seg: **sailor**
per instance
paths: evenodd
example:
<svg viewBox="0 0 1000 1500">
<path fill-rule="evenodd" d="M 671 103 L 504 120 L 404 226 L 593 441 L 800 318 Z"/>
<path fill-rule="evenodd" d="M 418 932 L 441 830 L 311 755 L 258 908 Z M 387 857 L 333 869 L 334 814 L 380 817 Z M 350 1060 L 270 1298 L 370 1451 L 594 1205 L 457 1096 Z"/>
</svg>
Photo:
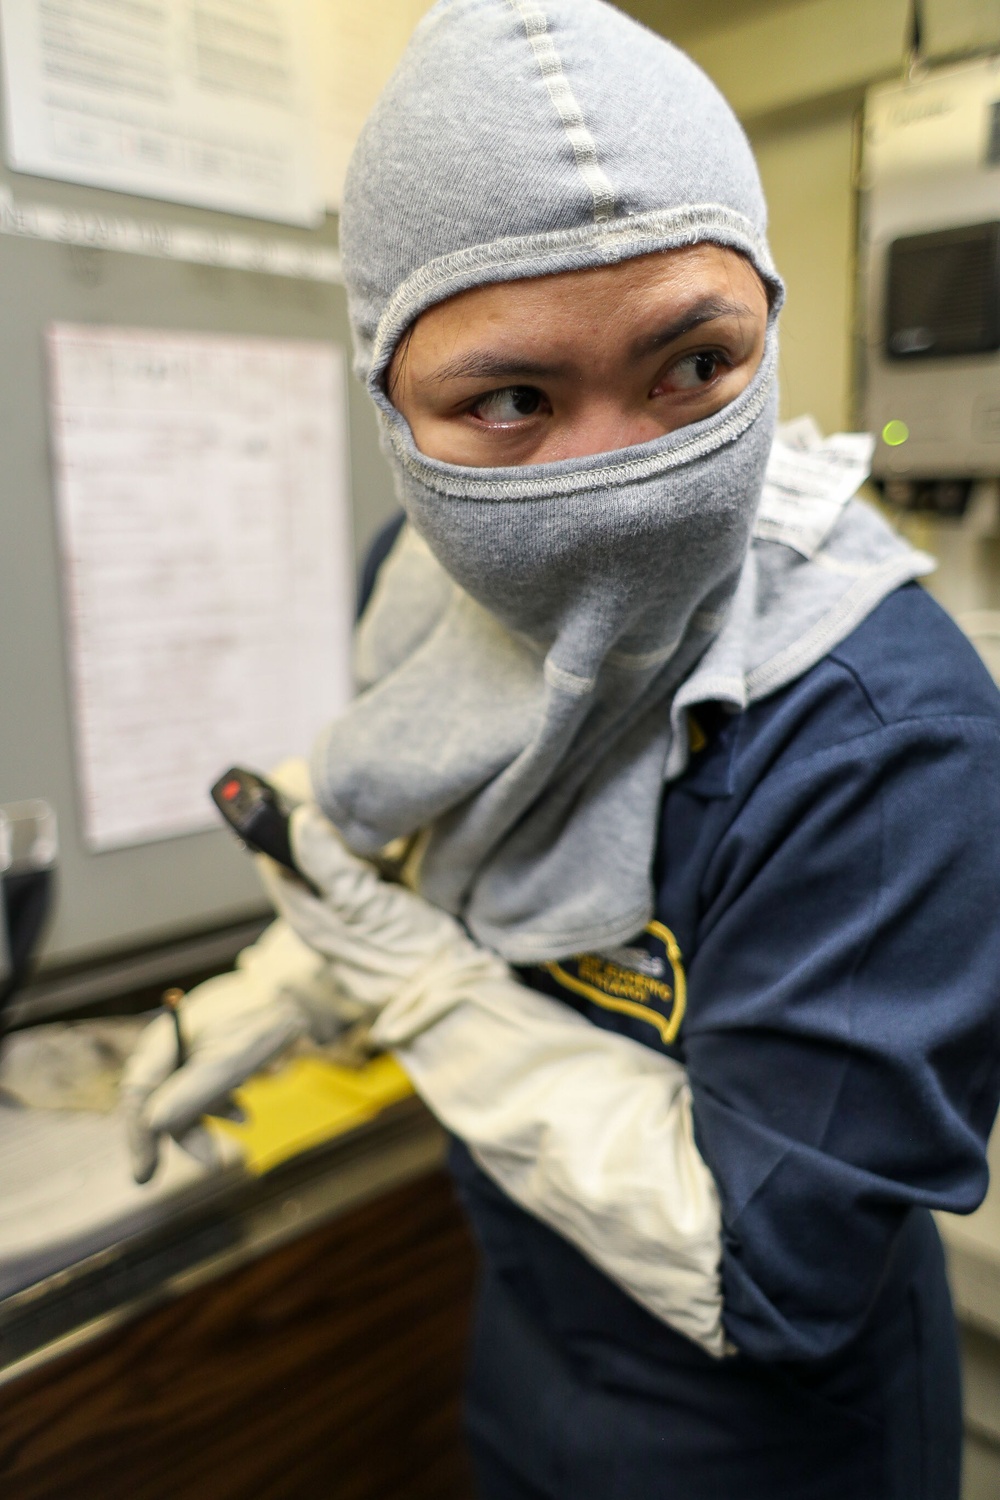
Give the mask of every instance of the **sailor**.
<svg viewBox="0 0 1000 1500">
<path fill-rule="evenodd" d="M 375 403 L 406 518 L 376 550 L 357 648 L 359 695 L 318 744 L 291 823 L 296 860 L 321 894 L 261 861 L 280 918 L 238 965 L 182 1002 L 189 1057 L 179 1069 L 169 1023 L 153 1023 L 124 1081 L 138 1176 L 149 1176 L 164 1132 L 206 1154 L 202 1114 L 298 1035 L 325 1041 L 362 1014 L 454 1136 L 453 1171 L 483 1255 L 467 1413 L 481 1496 L 496 1500 L 958 1500 L 961 1422 L 955 1331 L 932 1209 L 971 1212 L 986 1192 L 985 1144 L 998 1102 L 1000 697 L 971 647 L 915 580 L 932 565 L 834 481 L 857 453 L 799 428 L 775 437 L 777 320 L 784 290 L 767 249 L 765 202 L 745 135 L 715 88 L 688 59 L 599 0 L 440 0 L 421 24 L 357 144 L 341 228 L 358 371 Z M 408 886 L 383 881 L 369 859 L 404 840 Z M 797 456 L 819 487 L 791 503 L 778 480 Z"/>
</svg>

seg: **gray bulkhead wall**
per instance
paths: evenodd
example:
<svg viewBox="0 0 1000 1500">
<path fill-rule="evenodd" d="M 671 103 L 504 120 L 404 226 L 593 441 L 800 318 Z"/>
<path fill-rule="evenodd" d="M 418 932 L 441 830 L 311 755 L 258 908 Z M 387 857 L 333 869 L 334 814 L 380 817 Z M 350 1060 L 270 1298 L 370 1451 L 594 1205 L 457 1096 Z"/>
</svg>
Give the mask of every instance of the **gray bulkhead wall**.
<svg viewBox="0 0 1000 1500">
<path fill-rule="evenodd" d="M 249 916 L 265 909 L 251 863 L 226 830 L 208 831 L 104 853 L 90 853 L 83 844 L 79 812 L 48 418 L 43 332 L 51 321 L 332 340 L 351 354 L 344 288 L 338 285 L 0 235 L 0 592 L 3 643 L 0 649 L 0 802 L 43 796 L 57 808 L 61 845 L 57 915 L 45 949 L 46 963 L 112 951 Z M 0 181 L 24 202 L 313 244 L 336 244 L 335 220 L 313 232 L 26 176 L 0 168 Z M 352 375 L 347 396 L 355 555 L 360 559 L 375 530 L 396 509 L 390 473 L 378 447 L 375 419 L 367 397 Z"/>
</svg>

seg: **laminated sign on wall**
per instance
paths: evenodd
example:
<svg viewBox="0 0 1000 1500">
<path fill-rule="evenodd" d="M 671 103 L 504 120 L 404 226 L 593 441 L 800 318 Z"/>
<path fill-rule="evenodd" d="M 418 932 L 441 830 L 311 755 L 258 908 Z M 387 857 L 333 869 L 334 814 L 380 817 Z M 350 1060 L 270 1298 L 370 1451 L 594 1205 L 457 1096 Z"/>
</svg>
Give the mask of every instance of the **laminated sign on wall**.
<svg viewBox="0 0 1000 1500">
<path fill-rule="evenodd" d="M 55 324 L 48 330 L 52 434 L 84 834 L 90 849 L 103 850 L 215 826 L 207 788 L 231 762 L 266 768 L 290 754 L 307 754 L 318 731 L 348 701 L 353 604 L 345 444 L 345 366 L 341 349 L 326 343 Z"/>
<path fill-rule="evenodd" d="M 117 0 L 1 0 L 8 165 L 43 176 L 302 225 L 319 223 L 324 205 L 317 170 L 311 93 L 313 29 L 309 0 L 146 0 L 126 5 Z"/>
</svg>

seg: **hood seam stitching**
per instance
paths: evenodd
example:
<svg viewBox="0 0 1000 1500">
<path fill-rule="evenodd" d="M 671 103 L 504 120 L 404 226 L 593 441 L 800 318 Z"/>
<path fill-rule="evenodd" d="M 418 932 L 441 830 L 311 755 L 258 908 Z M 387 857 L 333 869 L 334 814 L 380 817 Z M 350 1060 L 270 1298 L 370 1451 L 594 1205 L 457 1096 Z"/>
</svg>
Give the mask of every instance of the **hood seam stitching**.
<svg viewBox="0 0 1000 1500">
<path fill-rule="evenodd" d="M 912 550 L 888 558 L 855 582 L 847 592 L 802 636 L 769 659 L 746 673 L 748 700 L 752 702 L 769 695 L 800 676 L 821 658 L 832 630 L 842 639 L 869 614 L 872 605 L 894 588 L 932 570 L 934 561 L 927 554 Z"/>
<path fill-rule="evenodd" d="M 591 492 L 596 486 L 617 487 L 661 474 L 705 458 L 743 435 L 763 411 L 774 386 L 776 360 L 772 345 L 767 351 L 754 383 L 721 412 L 728 414 L 718 425 L 663 452 L 618 462 L 597 462 L 586 468 L 586 461 L 568 473 L 522 480 L 494 478 L 481 481 L 461 475 L 443 475 L 436 471 L 417 450 L 408 451 L 397 428 L 389 426 L 386 431 L 395 455 L 403 467 L 429 489 L 446 498 L 490 502 L 551 500 Z M 596 460 L 606 460 L 607 454 L 594 455 Z"/>
<path fill-rule="evenodd" d="M 462 290 L 465 285 L 553 274 L 549 261 L 563 259 L 554 269 L 578 269 L 705 241 L 728 245 L 745 253 L 777 293 L 772 308 L 772 321 L 782 302 L 781 286 L 763 238 L 743 214 L 717 204 L 689 204 L 677 208 L 657 210 L 568 229 L 546 231 L 476 244 L 433 258 L 409 274 L 392 295 L 381 314 L 373 336 L 369 368 L 359 370 L 378 406 L 382 395 L 380 379 L 402 332 L 425 308 Z"/>
<path fill-rule="evenodd" d="M 615 194 L 611 183 L 600 164 L 594 139 L 585 122 L 582 110 L 563 69 L 562 62 L 548 27 L 548 20 L 542 8 L 528 0 L 508 0 L 508 4 L 521 21 L 539 71 L 573 154 L 577 169 L 592 197 L 594 222 L 599 223 L 614 218 L 616 206 Z"/>
</svg>

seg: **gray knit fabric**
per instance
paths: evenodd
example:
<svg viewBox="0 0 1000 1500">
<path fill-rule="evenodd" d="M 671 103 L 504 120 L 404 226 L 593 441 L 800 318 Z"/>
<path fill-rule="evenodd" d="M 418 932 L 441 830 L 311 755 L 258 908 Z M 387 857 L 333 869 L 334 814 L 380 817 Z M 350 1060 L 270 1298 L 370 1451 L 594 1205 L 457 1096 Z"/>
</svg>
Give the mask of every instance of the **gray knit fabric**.
<svg viewBox="0 0 1000 1500">
<path fill-rule="evenodd" d="M 349 171 L 341 231 L 359 369 L 375 401 L 409 523 L 382 573 L 358 639 L 359 697 L 321 739 L 312 766 L 318 799 L 357 851 L 371 854 L 396 837 L 423 832 L 420 889 L 512 962 L 533 962 L 630 939 L 652 915 L 651 869 L 663 779 L 681 774 L 687 759 L 686 709 L 711 698 L 740 707 L 810 667 L 893 587 L 927 567 L 862 506 L 849 506 L 811 557 L 782 545 L 780 525 L 748 551 L 772 442 L 775 415 L 776 311 L 782 293 L 765 243 L 765 202 L 742 129 L 714 87 L 683 54 L 597 0 L 443 0 L 426 17 L 364 130 Z M 772 290 L 773 308 L 762 365 L 746 390 L 717 415 L 656 440 L 610 454 L 518 468 L 472 469 L 425 458 L 383 391 L 384 372 L 401 335 L 423 309 L 469 286 L 602 264 L 706 239 L 742 251 Z"/>
<path fill-rule="evenodd" d="M 443 0 L 421 21 L 399 66 L 362 131 L 349 167 L 341 223 L 341 242 L 359 372 L 396 430 L 380 379 L 401 335 L 422 309 L 472 285 L 620 261 L 642 253 L 710 239 L 745 252 L 775 288 L 779 287 L 765 242 L 766 209 L 756 167 L 744 133 L 718 90 L 683 53 L 598 0 Z"/>
</svg>

